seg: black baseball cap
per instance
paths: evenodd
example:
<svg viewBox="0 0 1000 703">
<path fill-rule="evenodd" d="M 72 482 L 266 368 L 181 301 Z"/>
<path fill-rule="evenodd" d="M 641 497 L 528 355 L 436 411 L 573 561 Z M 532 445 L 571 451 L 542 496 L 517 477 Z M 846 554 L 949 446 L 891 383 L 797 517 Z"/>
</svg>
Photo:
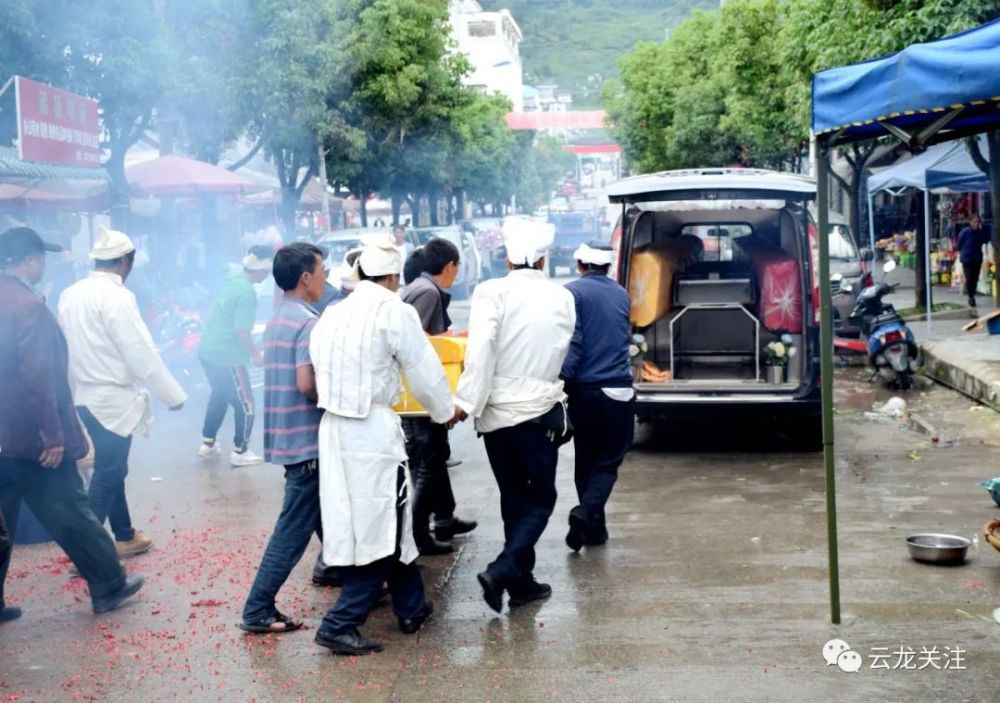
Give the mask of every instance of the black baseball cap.
<svg viewBox="0 0 1000 703">
<path fill-rule="evenodd" d="M 28 227 L 16 227 L 7 230 L 0 234 L 0 264 L 5 265 L 18 263 L 29 256 L 46 252 L 61 252 L 64 248 L 59 245 L 44 241 L 34 230 Z"/>
</svg>

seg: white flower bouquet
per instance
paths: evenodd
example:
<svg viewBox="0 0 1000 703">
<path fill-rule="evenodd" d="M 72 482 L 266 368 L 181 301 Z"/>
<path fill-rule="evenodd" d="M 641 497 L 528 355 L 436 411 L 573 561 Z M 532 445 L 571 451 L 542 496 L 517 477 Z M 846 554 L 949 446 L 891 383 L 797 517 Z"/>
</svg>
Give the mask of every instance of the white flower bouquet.
<svg viewBox="0 0 1000 703">
<path fill-rule="evenodd" d="M 795 356 L 797 350 L 793 343 L 793 338 L 788 334 L 783 334 L 780 338 L 767 344 L 764 350 L 767 365 L 772 366 L 787 366 L 791 358 Z"/>
</svg>

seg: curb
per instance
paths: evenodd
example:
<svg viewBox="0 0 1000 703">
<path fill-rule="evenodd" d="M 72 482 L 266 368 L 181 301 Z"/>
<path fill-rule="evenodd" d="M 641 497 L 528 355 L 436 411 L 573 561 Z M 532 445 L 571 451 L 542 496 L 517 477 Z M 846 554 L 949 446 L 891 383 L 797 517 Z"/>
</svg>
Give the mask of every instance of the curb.
<svg viewBox="0 0 1000 703">
<path fill-rule="evenodd" d="M 931 321 L 942 320 L 942 321 L 961 320 L 970 320 L 969 311 L 968 307 L 958 309 L 935 312 L 931 314 Z M 927 317 L 926 313 L 913 314 L 902 319 L 907 323 L 920 322 L 925 321 Z"/>
<path fill-rule="evenodd" d="M 937 382 L 949 387 L 989 407 L 995 411 L 1000 412 L 1000 381 L 991 381 L 976 374 L 974 370 L 970 370 L 948 359 L 947 354 L 943 355 L 937 351 L 938 344 L 931 342 L 920 346 L 924 357 L 923 373 Z"/>
</svg>

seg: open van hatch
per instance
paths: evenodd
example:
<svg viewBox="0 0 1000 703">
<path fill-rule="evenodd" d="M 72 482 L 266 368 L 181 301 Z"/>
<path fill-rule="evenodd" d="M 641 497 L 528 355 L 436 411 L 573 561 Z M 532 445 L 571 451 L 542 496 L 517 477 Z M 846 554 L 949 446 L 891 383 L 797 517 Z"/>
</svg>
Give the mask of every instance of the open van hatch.
<svg viewBox="0 0 1000 703">
<path fill-rule="evenodd" d="M 648 349 L 644 360 L 649 374 L 640 370 L 635 386 L 639 404 L 682 402 L 782 403 L 818 400 L 818 332 L 814 309 L 816 301 L 814 270 L 807 234 L 811 224 L 805 202 L 815 197 L 815 182 L 802 176 L 750 169 L 704 169 L 637 176 L 609 186 L 610 201 L 622 203 L 622 215 L 616 234 L 617 278 L 630 293 L 632 330 L 645 338 Z M 797 352 L 788 358 L 784 379 L 769 378 L 765 346 L 780 341 Z"/>
</svg>

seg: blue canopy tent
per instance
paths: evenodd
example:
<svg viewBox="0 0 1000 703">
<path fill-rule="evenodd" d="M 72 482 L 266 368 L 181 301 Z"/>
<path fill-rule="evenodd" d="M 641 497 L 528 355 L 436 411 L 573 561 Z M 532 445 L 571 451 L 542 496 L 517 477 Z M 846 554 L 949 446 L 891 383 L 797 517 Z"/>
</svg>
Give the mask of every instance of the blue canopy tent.
<svg viewBox="0 0 1000 703">
<path fill-rule="evenodd" d="M 830 153 L 834 146 L 890 135 L 901 140 L 914 151 L 930 145 L 1000 128 L 1000 19 L 968 31 L 928 43 L 911 45 L 902 51 L 861 63 L 816 73 L 812 88 L 812 129 L 817 144 L 817 183 L 818 231 L 828 230 Z M 840 606 L 834 462 L 833 389 L 833 331 L 830 287 L 821 285 L 821 361 L 829 568 L 832 623 L 840 624 Z M 819 281 L 829 280 L 829 243 L 827 237 L 819 237 Z"/>
<path fill-rule="evenodd" d="M 948 142 L 935 145 L 914 157 L 878 172 L 869 177 L 867 183 L 870 245 L 874 250 L 874 210 L 872 202 L 875 192 L 886 191 L 895 194 L 906 188 L 915 188 L 924 191 L 925 232 L 930 230 L 930 212 L 929 193 L 934 192 L 988 192 L 990 186 L 988 176 L 977 168 L 965 144 L 961 142 Z M 986 152 L 985 138 L 979 137 L 981 149 Z M 929 268 L 927 274 L 927 284 L 928 296 L 930 291 Z"/>
</svg>

